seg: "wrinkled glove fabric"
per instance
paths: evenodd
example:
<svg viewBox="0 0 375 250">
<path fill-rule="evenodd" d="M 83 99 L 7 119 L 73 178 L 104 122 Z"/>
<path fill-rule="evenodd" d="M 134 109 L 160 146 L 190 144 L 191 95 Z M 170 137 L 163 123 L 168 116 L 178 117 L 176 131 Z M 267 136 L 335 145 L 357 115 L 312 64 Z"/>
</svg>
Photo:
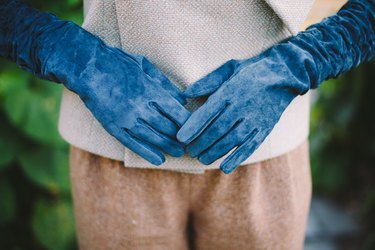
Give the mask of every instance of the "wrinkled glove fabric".
<svg viewBox="0 0 375 250">
<path fill-rule="evenodd" d="M 108 46 L 98 37 L 88 32 L 72 22 L 59 19 L 55 15 L 37 10 L 19 1 L 1 0 L 0 5 L 0 56 L 13 60 L 22 68 L 41 78 L 64 84 L 70 90 L 78 94 L 88 108 L 107 131 L 124 145 L 153 164 L 159 165 L 165 161 L 164 153 L 177 157 L 181 156 L 185 153 L 183 146 L 175 137 L 179 127 L 186 121 L 190 114 L 183 106 L 185 100 L 178 88 L 173 84 L 153 65 L 143 56 L 127 53 L 120 49 Z"/>
<path fill-rule="evenodd" d="M 187 121 L 178 132 L 177 137 L 181 142 L 188 144 L 187 149 L 191 157 L 196 157 L 204 164 L 210 164 L 218 159 L 231 152 L 219 166 L 224 173 L 230 173 L 253 153 L 266 138 L 280 118 L 283 112 L 295 97 L 319 86 L 324 80 L 337 77 L 360 64 L 371 59 L 375 53 L 375 2 L 367 0 L 350 0 L 337 14 L 327 18 L 321 22 L 311 26 L 304 31 L 275 45 L 256 57 L 243 60 L 231 60 L 195 83 L 184 92 L 185 96 L 191 98 L 202 96 L 209 96 L 207 100 Z"/>
</svg>

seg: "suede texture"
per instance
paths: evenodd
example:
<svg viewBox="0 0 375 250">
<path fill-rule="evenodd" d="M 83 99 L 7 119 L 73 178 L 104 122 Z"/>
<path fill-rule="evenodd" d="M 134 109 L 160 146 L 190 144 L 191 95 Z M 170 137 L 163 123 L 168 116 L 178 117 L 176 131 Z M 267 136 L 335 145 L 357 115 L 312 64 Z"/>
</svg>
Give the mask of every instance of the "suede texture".
<svg viewBox="0 0 375 250">
<path fill-rule="evenodd" d="M 72 22 L 61 20 L 52 14 L 42 12 L 28 6 L 22 2 L 9 0 L 2 2 L 0 10 L 0 55 L 14 61 L 22 68 L 41 78 L 64 84 L 70 90 L 78 94 L 90 111 L 108 132 L 124 145 L 153 164 L 160 165 L 165 161 L 164 153 L 177 157 L 184 155 L 184 146 L 177 141 L 175 136 L 179 128 L 191 114 L 183 105 L 185 101 L 179 89 L 159 70 L 145 57 L 136 54 L 128 53 L 118 48 L 108 46 L 98 37 L 85 30 Z"/>
<path fill-rule="evenodd" d="M 284 111 L 295 97 L 305 94 L 308 90 L 316 88 L 325 80 L 339 76 L 363 62 L 370 60 L 375 54 L 375 2 L 363 0 L 350 0 L 337 14 L 327 18 L 292 37 L 273 46 L 269 49 L 255 57 L 243 60 L 231 60 L 198 81 L 184 92 L 186 97 L 193 98 L 209 96 L 205 104 L 193 113 L 177 134 L 177 138 L 183 143 L 188 144 L 187 148 L 190 155 L 204 164 L 210 164 L 234 149 L 236 149 L 221 163 L 220 168 L 224 173 L 230 173 L 256 150 L 272 130 Z"/>
</svg>

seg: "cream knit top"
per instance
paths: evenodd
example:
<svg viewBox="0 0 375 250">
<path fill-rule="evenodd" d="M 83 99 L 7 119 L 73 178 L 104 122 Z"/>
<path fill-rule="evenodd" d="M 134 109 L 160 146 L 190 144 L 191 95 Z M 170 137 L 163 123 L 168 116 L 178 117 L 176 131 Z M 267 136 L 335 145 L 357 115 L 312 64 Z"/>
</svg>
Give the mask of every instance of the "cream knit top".
<svg viewBox="0 0 375 250">
<path fill-rule="evenodd" d="M 85 18 L 82 27 L 97 35 L 109 45 L 123 48 L 126 51 L 144 55 L 160 69 L 164 72 L 167 77 L 182 90 L 230 59 L 241 59 L 255 56 L 275 43 L 289 36 L 296 34 L 305 19 L 314 0 L 151 0 L 85 0 L 84 5 Z M 125 167 L 154 168 L 194 173 L 202 173 L 207 169 L 217 169 L 224 158 L 220 159 L 208 166 L 203 165 L 195 158 L 191 158 L 187 155 L 177 158 L 166 155 L 166 162 L 160 166 L 154 166 L 119 143 L 115 138 L 108 134 L 85 106 L 78 96 L 64 88 L 59 121 L 59 131 L 63 138 L 72 145 L 107 158 L 123 161 Z M 264 160 L 281 155 L 295 148 L 308 137 L 309 125 L 309 92 L 303 96 L 298 96 L 285 111 L 271 133 L 254 153 L 242 164 L 246 164 Z M 200 103 L 192 102 L 188 104 L 193 111 L 200 106 Z"/>
</svg>

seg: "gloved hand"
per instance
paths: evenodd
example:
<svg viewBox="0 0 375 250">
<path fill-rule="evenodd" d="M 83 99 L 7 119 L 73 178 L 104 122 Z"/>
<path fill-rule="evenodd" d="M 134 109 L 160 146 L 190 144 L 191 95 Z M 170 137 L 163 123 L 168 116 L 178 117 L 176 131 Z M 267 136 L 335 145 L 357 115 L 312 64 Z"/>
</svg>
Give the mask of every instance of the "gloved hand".
<svg viewBox="0 0 375 250">
<path fill-rule="evenodd" d="M 18 1 L 1 0 L 0 5 L 0 56 L 13 60 L 22 68 L 41 78 L 64 84 L 70 90 L 77 93 L 91 112 L 107 131 L 124 145 L 153 164 L 159 165 L 165 161 L 164 152 L 176 157 L 182 156 L 185 148 L 177 141 L 175 136 L 179 128 L 191 114 L 183 106 L 185 100 L 178 89 L 154 66 L 143 56 L 127 53 L 118 48 L 107 46 L 101 39 L 69 21 L 60 20 L 53 14 L 41 12 Z"/>
<path fill-rule="evenodd" d="M 188 145 L 187 150 L 192 157 L 196 157 L 204 164 L 210 164 L 235 148 L 233 152 L 221 163 L 220 167 L 223 172 L 230 173 L 253 153 L 270 133 L 286 108 L 295 97 L 306 93 L 309 89 L 316 88 L 326 79 L 338 76 L 363 62 L 371 59 L 375 52 L 375 1 L 357 0 L 350 0 L 337 14 L 326 19 L 291 38 L 277 44 L 254 58 L 242 60 L 231 60 L 226 63 L 194 84 L 184 92 L 185 96 L 192 98 L 209 95 L 207 101 L 195 112 L 190 117 L 177 134 L 177 139 Z"/>
</svg>

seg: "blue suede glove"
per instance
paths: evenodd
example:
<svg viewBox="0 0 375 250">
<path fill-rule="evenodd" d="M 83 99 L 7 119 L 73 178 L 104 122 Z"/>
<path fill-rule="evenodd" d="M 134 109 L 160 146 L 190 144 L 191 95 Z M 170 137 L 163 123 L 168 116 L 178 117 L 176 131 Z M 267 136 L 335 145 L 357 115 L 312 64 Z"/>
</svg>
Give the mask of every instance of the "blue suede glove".
<svg viewBox="0 0 375 250">
<path fill-rule="evenodd" d="M 154 66 L 143 56 L 127 53 L 118 48 L 109 47 L 98 37 L 86 31 L 72 22 L 58 19 L 55 15 L 37 10 L 17 1 L 1 0 L 0 5 L 0 56 L 13 60 L 22 68 L 41 78 L 64 84 L 67 88 L 79 95 L 87 107 L 107 131 L 124 145 L 153 164 L 159 165 L 165 161 L 164 152 L 176 157 L 182 156 L 185 148 L 177 141 L 175 137 L 179 127 L 186 121 L 190 114 L 183 106 L 185 100 L 178 89 Z"/>
<path fill-rule="evenodd" d="M 295 97 L 304 94 L 310 89 L 318 87 L 324 80 L 338 76 L 363 62 L 371 59 L 375 52 L 375 1 L 353 0 L 347 3 L 337 14 L 326 19 L 291 38 L 277 44 L 254 58 L 243 60 L 231 60 L 226 63 L 194 84 L 185 91 L 185 96 L 192 98 L 209 95 L 206 103 L 193 113 L 177 134 L 177 139 L 188 145 L 187 150 L 192 157 L 196 157 L 204 164 L 210 164 L 235 148 L 233 152 L 221 163 L 220 168 L 225 173 L 230 173 L 253 153 L 270 133 L 286 108 Z"/>
</svg>

